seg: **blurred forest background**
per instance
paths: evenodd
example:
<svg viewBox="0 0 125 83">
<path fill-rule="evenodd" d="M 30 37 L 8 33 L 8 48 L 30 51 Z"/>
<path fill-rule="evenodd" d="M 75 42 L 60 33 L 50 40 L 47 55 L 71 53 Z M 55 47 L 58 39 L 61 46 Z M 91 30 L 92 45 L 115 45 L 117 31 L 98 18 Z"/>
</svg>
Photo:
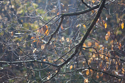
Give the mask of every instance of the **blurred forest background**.
<svg viewBox="0 0 125 83">
<path fill-rule="evenodd" d="M 125 0 L 0 0 L 0 83 L 125 83 L 125 24 L 124 26 L 125 20 Z"/>
</svg>

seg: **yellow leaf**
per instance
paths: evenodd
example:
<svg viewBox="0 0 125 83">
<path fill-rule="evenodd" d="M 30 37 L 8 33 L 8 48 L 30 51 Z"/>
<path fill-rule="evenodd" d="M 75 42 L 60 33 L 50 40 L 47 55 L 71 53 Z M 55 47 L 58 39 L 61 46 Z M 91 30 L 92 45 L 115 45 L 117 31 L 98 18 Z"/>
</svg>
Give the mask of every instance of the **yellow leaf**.
<svg viewBox="0 0 125 83">
<path fill-rule="evenodd" d="M 98 47 L 100 45 L 96 42 L 95 41 L 95 46 Z"/>
<path fill-rule="evenodd" d="M 55 72 L 57 73 L 59 71 L 56 70 Z"/>
<path fill-rule="evenodd" d="M 91 61 L 92 62 L 90 58 L 88 61 L 88 65 L 90 65 Z"/>
<path fill-rule="evenodd" d="M 105 28 L 107 28 L 107 23 L 104 24 Z"/>
<path fill-rule="evenodd" d="M 86 44 L 84 42 L 83 47 L 86 47 Z M 83 48 L 84 50 L 86 49 L 84 48 Z"/>
<path fill-rule="evenodd" d="M 50 78 L 50 76 L 48 76 L 47 79 L 48 81 Z"/>
<path fill-rule="evenodd" d="M 106 61 L 109 61 L 109 58 L 107 57 L 105 57 Z"/>
<path fill-rule="evenodd" d="M 89 48 L 92 44 L 91 42 L 88 42 L 88 43 Z"/>
<path fill-rule="evenodd" d="M 109 36 L 107 35 L 105 35 L 105 39 L 108 40 L 109 38 Z"/>
<path fill-rule="evenodd" d="M 42 51 L 45 47 L 45 44 L 43 45 L 41 45 L 41 46 Z"/>
<path fill-rule="evenodd" d="M 120 42 L 118 47 L 119 49 L 120 50 L 122 46 Z"/>
<path fill-rule="evenodd" d="M 107 32 L 108 36 L 110 36 L 110 31 Z"/>
<path fill-rule="evenodd" d="M 94 70 L 90 69 L 91 75 L 93 75 L 93 71 Z"/>
<path fill-rule="evenodd" d="M 83 27 L 86 28 L 86 26 L 87 25 L 83 24 Z"/>
<path fill-rule="evenodd" d="M 94 59 L 96 57 L 94 53 L 92 56 Z"/>
<path fill-rule="evenodd" d="M 36 40 L 35 40 L 32 42 L 36 42 Z"/>
<path fill-rule="evenodd" d="M 97 72 L 96 78 L 99 79 L 99 76 Z"/>
<path fill-rule="evenodd" d="M 94 10 L 92 10 L 92 13 L 94 13 Z"/>
<path fill-rule="evenodd" d="M 87 75 L 89 75 L 89 69 L 87 69 L 86 74 Z"/>
<path fill-rule="evenodd" d="M 124 29 L 124 23 L 122 21 L 121 28 Z"/>
<path fill-rule="evenodd" d="M 70 41 L 69 38 L 66 38 L 66 41 L 69 42 Z"/>
<path fill-rule="evenodd" d="M 43 59 L 44 63 L 46 60 L 47 59 Z"/>
<path fill-rule="evenodd" d="M 45 35 L 48 35 L 49 33 L 48 28 L 45 32 Z"/>
<path fill-rule="evenodd" d="M 83 67 L 84 66 L 86 62 L 85 61 L 81 62 L 83 63 Z"/>
<path fill-rule="evenodd" d="M 71 65 L 70 68 L 70 70 L 74 67 Z"/>
<path fill-rule="evenodd" d="M 78 27 L 81 25 L 79 24 L 77 25 L 75 26 Z"/>
<path fill-rule="evenodd" d="M 37 29 L 40 27 L 38 25 L 34 25 L 34 28 Z"/>
<path fill-rule="evenodd" d="M 49 26 L 45 25 L 47 29 L 49 28 L 47 27 Z"/>
<path fill-rule="evenodd" d="M 95 0 L 92 0 L 92 3 L 95 3 Z"/>
<path fill-rule="evenodd" d="M 84 82 L 84 83 L 88 83 L 89 82 L 87 77 L 86 79 L 85 77 Z"/>
<path fill-rule="evenodd" d="M 104 47 L 102 47 L 102 50 L 104 50 Z"/>
<path fill-rule="evenodd" d="M 100 75 L 102 78 L 103 74 L 103 73 L 101 73 Z"/>
<path fill-rule="evenodd" d="M 103 59 L 105 58 L 104 55 L 100 54 L 100 58 Z"/>
<path fill-rule="evenodd" d="M 122 74 L 124 74 L 125 73 L 125 69 L 123 67 L 122 69 Z"/>
<path fill-rule="evenodd" d="M 113 44 L 114 41 L 112 40 L 111 39 L 110 44 Z"/>
<path fill-rule="evenodd" d="M 81 53 L 80 51 L 79 55 L 83 54 Z"/>
</svg>

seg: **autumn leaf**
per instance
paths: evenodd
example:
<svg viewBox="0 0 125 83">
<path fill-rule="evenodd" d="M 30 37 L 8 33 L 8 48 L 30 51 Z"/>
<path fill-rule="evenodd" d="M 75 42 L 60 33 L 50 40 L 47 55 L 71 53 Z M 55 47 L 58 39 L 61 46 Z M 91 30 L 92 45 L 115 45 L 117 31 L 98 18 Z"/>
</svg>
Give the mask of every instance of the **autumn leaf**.
<svg viewBox="0 0 125 83">
<path fill-rule="evenodd" d="M 99 73 L 97 73 L 96 78 L 99 79 Z"/>
<path fill-rule="evenodd" d="M 110 38 L 109 37 L 106 33 L 105 37 L 106 41 Z"/>
<path fill-rule="evenodd" d="M 89 48 L 92 44 L 91 42 L 88 42 L 88 43 Z"/>
<path fill-rule="evenodd" d="M 65 38 L 63 37 L 60 39 L 63 41 L 65 41 Z"/>
<path fill-rule="evenodd" d="M 122 46 L 120 42 L 118 47 L 119 49 L 120 50 Z"/>
<path fill-rule="evenodd" d="M 11 36 L 13 36 L 13 30 L 11 33 Z"/>
<path fill-rule="evenodd" d="M 83 47 L 86 47 L 86 44 L 84 42 Z M 84 48 L 83 48 L 84 50 L 86 49 Z"/>
<path fill-rule="evenodd" d="M 77 24 L 79 25 L 76 25 L 76 27 L 81 27 L 81 24 Z"/>
<path fill-rule="evenodd" d="M 104 50 L 104 47 L 102 47 L 102 50 Z"/>
<path fill-rule="evenodd" d="M 36 42 L 36 40 L 35 40 L 32 42 Z"/>
<path fill-rule="evenodd" d="M 86 62 L 85 61 L 81 62 L 83 63 L 83 67 L 84 66 Z"/>
<path fill-rule="evenodd" d="M 43 59 L 44 63 L 46 60 L 47 59 Z"/>
<path fill-rule="evenodd" d="M 74 67 L 71 65 L 70 68 L 70 70 Z"/>
<path fill-rule="evenodd" d="M 34 39 L 34 37 L 31 37 L 31 39 Z"/>
<path fill-rule="evenodd" d="M 45 32 L 45 35 L 48 35 L 49 33 L 48 28 Z"/>
<path fill-rule="evenodd" d="M 95 46 L 98 47 L 100 45 L 96 42 L 95 41 Z"/>
<path fill-rule="evenodd" d="M 83 24 L 83 27 L 86 28 L 86 26 L 87 25 Z"/>
<path fill-rule="evenodd" d="M 103 74 L 103 73 L 101 73 L 100 75 L 102 78 Z"/>
<path fill-rule="evenodd" d="M 99 63 L 99 68 L 102 68 L 102 63 Z"/>
<path fill-rule="evenodd" d="M 96 57 L 94 53 L 92 56 L 94 59 Z"/>
<path fill-rule="evenodd" d="M 94 10 L 92 10 L 92 13 L 94 13 Z"/>
<path fill-rule="evenodd" d="M 69 42 L 70 41 L 69 38 L 66 38 L 66 41 Z"/>
<path fill-rule="evenodd" d="M 50 74 L 47 78 L 48 81 L 50 78 Z"/>
<path fill-rule="evenodd" d="M 104 24 L 105 28 L 107 28 L 107 23 Z"/>
<path fill-rule="evenodd" d="M 63 31 L 63 26 L 61 24 L 61 28 Z"/>
<path fill-rule="evenodd" d="M 89 75 L 89 69 L 87 69 L 86 74 L 87 75 Z"/>
<path fill-rule="evenodd" d="M 125 69 L 123 67 L 122 69 L 122 74 L 124 74 L 125 73 Z"/>
<path fill-rule="evenodd" d="M 59 12 L 56 14 L 59 15 Z"/>
<path fill-rule="evenodd" d="M 106 67 L 108 68 L 110 64 L 109 62 L 106 62 Z"/>
<path fill-rule="evenodd" d="M 111 47 L 111 50 L 113 50 L 114 46 L 113 44 Z"/>
<path fill-rule="evenodd" d="M 43 45 L 41 45 L 41 46 L 42 51 L 45 47 L 45 44 Z"/>
<path fill-rule="evenodd" d="M 95 3 L 95 0 L 92 0 L 92 3 Z"/>
<path fill-rule="evenodd" d="M 114 66 L 116 67 L 116 71 L 118 71 L 118 65 Z"/>
<path fill-rule="evenodd" d="M 47 27 L 49 26 L 45 25 L 47 29 L 49 28 Z"/>
<path fill-rule="evenodd" d="M 110 36 L 110 31 L 107 32 L 108 36 Z"/>
<path fill-rule="evenodd" d="M 121 25 L 121 28 L 124 29 L 124 23 L 122 21 Z"/>
<path fill-rule="evenodd" d="M 88 83 L 89 82 L 87 77 L 86 79 L 85 77 L 84 82 L 84 83 Z"/>
<path fill-rule="evenodd" d="M 113 44 L 114 41 L 112 40 L 111 39 L 110 44 Z"/>
<path fill-rule="evenodd" d="M 93 75 L 93 71 L 94 70 L 90 69 L 91 75 Z"/>
</svg>

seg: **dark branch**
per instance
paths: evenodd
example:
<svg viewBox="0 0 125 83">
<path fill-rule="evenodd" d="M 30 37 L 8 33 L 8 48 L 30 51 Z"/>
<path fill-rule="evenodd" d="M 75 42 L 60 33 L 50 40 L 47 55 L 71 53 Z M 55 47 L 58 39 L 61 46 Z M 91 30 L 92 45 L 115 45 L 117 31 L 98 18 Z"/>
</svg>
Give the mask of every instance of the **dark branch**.
<svg viewBox="0 0 125 83">
<path fill-rule="evenodd" d="M 93 7 L 86 10 L 73 13 L 70 13 L 62 14 L 62 16 L 71 16 L 83 14 L 91 11 L 95 9 L 99 8 L 99 5 L 97 5 Z"/>
<path fill-rule="evenodd" d="M 105 0 L 102 0 L 101 5 L 100 3 L 99 9 L 96 16 L 95 17 L 93 21 L 87 31 L 85 35 L 82 39 L 80 43 L 76 46 L 76 48 L 74 52 L 65 62 L 58 66 L 60 66 L 61 67 L 65 65 L 67 63 L 77 54 L 79 49 L 82 49 L 80 48 L 84 45 L 83 44 L 87 38 L 90 33 L 90 32 L 96 23 L 96 22 L 100 16 L 102 10 L 105 4 Z M 77 13 L 75 14 L 68 14 L 63 16 L 77 15 L 81 13 Z"/>
<path fill-rule="evenodd" d="M 58 26 L 55 31 L 55 32 L 52 33 L 49 40 L 48 40 L 47 44 L 49 44 L 54 35 L 58 32 L 61 25 L 63 21 L 63 16 L 61 16 L 61 20 Z"/>
<path fill-rule="evenodd" d="M 81 0 L 83 4 L 89 8 L 92 8 L 90 6 L 86 4 L 83 0 Z"/>
<path fill-rule="evenodd" d="M 5 61 L 0 61 L 1 64 L 15 64 L 24 63 L 35 62 L 42 63 L 56 67 L 59 67 L 57 65 L 47 62 L 45 62 L 41 60 L 27 60 L 23 61 L 11 61 L 13 62 Z"/>
</svg>

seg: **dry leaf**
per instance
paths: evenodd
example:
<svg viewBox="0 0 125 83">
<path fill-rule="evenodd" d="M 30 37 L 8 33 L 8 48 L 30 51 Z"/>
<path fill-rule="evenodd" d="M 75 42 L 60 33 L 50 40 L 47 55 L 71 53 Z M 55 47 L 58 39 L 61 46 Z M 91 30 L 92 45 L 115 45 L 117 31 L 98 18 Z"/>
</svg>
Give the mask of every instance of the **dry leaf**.
<svg viewBox="0 0 125 83">
<path fill-rule="evenodd" d="M 42 45 L 41 46 L 42 51 L 45 47 L 45 44 L 44 44 Z"/>
<path fill-rule="evenodd" d="M 83 27 L 86 28 L 86 26 L 87 25 L 83 24 Z"/>
<path fill-rule="evenodd" d="M 89 75 L 89 68 L 86 72 L 86 75 Z"/>
<path fill-rule="evenodd" d="M 124 23 L 122 21 L 121 25 L 121 28 L 124 29 Z"/>
<path fill-rule="evenodd" d="M 107 28 L 107 23 L 104 24 L 105 28 Z"/>
<path fill-rule="evenodd" d="M 70 70 L 74 67 L 71 65 L 70 68 Z"/>
</svg>

